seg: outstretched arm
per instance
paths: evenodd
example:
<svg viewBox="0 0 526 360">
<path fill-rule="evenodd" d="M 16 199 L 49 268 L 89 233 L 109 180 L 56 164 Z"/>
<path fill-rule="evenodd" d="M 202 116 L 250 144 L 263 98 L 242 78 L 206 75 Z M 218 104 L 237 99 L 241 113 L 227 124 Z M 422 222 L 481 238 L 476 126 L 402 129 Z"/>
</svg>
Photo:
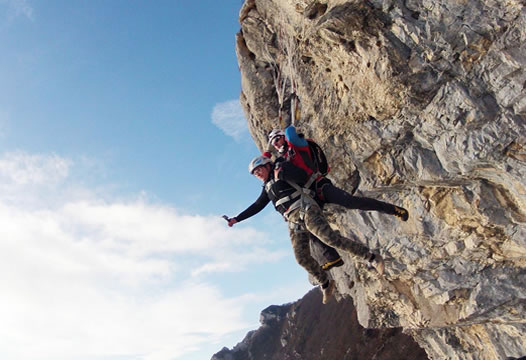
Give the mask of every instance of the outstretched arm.
<svg viewBox="0 0 526 360">
<path fill-rule="evenodd" d="M 228 226 L 232 226 L 236 223 L 244 220 L 250 217 L 255 215 L 265 208 L 270 201 L 270 200 L 264 188 L 263 188 L 261 193 L 257 200 L 245 210 L 235 217 L 228 220 Z"/>
</svg>

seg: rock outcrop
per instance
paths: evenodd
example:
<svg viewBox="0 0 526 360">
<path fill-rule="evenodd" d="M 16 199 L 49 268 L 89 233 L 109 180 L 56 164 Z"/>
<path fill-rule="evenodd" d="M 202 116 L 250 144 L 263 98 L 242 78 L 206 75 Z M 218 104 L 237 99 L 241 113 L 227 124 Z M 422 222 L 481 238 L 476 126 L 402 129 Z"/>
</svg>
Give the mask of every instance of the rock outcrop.
<svg viewBox="0 0 526 360">
<path fill-rule="evenodd" d="M 232 349 L 225 348 L 214 355 L 211 360 L 245 360 L 249 359 L 286 360 L 312 360 L 329 359 L 333 360 L 358 359 L 366 359 L 389 360 L 395 359 L 414 360 L 427 360 L 428 358 L 424 350 L 409 336 L 401 333 L 401 329 L 365 329 L 358 324 L 356 312 L 351 299 L 344 299 L 339 302 L 333 301 L 326 305 L 321 305 L 321 292 L 313 289 L 297 302 L 280 306 L 271 306 L 262 311 L 260 318 L 261 326 L 258 330 L 248 333 L 244 340 Z"/>
<path fill-rule="evenodd" d="M 365 243 L 390 260 L 382 279 L 364 265 L 345 256 L 346 266 L 332 270 L 340 297 L 353 299 L 360 323 L 367 328 L 403 328 L 415 338 L 432 359 L 497 359 L 516 358 L 526 355 L 526 40 L 526 2 L 522 0 L 246 0 L 240 12 L 241 31 L 237 36 L 237 51 L 242 79 L 241 102 L 246 114 L 253 139 L 262 151 L 266 146 L 266 134 L 270 129 L 283 126 L 278 117 L 280 110 L 287 117 L 286 99 L 294 90 L 301 101 L 301 116 L 294 124 L 324 147 L 332 168 L 329 178 L 346 190 L 350 173 L 358 169 L 362 180 L 358 195 L 372 197 L 404 206 L 410 211 L 410 219 L 405 224 L 390 216 L 360 211 L 349 211 L 329 206 L 326 210 L 333 224 L 344 234 L 354 232 Z"/>
</svg>

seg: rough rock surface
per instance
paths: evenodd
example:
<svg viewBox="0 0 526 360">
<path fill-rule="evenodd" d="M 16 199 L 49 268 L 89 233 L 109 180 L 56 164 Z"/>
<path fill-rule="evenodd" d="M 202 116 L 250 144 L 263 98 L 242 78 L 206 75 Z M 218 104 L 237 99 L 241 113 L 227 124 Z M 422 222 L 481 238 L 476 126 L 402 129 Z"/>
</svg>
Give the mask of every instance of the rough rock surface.
<svg viewBox="0 0 526 360">
<path fill-rule="evenodd" d="M 362 326 L 372 328 L 402 327 L 415 338 L 432 359 L 505 359 L 526 355 L 526 62 L 526 0 L 246 0 L 240 12 L 241 31 L 237 36 L 237 51 L 242 79 L 241 99 L 254 141 L 263 151 L 268 130 L 284 125 L 278 119 L 281 100 L 290 94 L 292 83 L 301 101 L 301 116 L 294 124 L 324 147 L 332 168 L 330 177 L 336 185 L 348 189 L 349 175 L 357 169 L 363 178 L 357 195 L 372 197 L 404 206 L 410 211 L 410 220 L 404 223 L 388 215 L 328 207 L 327 212 L 335 227 L 345 234 L 353 231 L 365 243 L 392 261 L 387 265 L 385 277 L 380 278 L 364 265 L 345 256 L 346 266 L 331 271 L 341 297 L 352 297 Z"/>
<path fill-rule="evenodd" d="M 358 324 L 356 311 L 350 299 L 345 299 L 339 302 L 333 301 L 326 305 L 321 305 L 321 292 L 317 290 L 312 290 L 297 302 L 280 306 L 271 306 L 262 311 L 260 318 L 261 326 L 258 330 L 248 333 L 244 340 L 232 349 L 224 348 L 213 356 L 211 360 L 245 360 L 249 359 L 286 360 L 319 360 L 323 359 L 338 360 L 365 359 L 390 360 L 394 359 L 415 360 L 428 360 L 427 354 L 410 336 L 402 334 L 401 329 L 365 329 Z"/>
</svg>

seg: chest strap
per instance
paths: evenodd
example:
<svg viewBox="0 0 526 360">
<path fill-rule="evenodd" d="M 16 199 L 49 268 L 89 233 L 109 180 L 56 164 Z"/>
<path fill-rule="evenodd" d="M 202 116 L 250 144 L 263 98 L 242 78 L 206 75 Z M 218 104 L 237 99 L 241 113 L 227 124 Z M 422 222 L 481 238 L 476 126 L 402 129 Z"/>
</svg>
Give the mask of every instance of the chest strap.
<svg viewBox="0 0 526 360">
<path fill-rule="evenodd" d="M 305 212 L 311 204 L 315 204 L 317 202 L 314 200 L 315 192 L 310 189 L 310 187 L 320 174 L 318 173 L 313 173 L 304 186 L 305 187 L 300 187 L 299 185 L 293 182 L 285 181 L 296 190 L 293 193 L 287 196 L 281 198 L 276 201 L 275 206 L 277 207 L 286 203 L 290 201 L 294 201 L 288 208 L 283 215 L 288 220 L 288 214 L 294 210 L 300 208 L 300 219 L 303 220 L 304 218 Z M 276 179 L 272 179 L 265 184 L 265 190 L 269 193 L 272 187 L 276 182 Z"/>
</svg>

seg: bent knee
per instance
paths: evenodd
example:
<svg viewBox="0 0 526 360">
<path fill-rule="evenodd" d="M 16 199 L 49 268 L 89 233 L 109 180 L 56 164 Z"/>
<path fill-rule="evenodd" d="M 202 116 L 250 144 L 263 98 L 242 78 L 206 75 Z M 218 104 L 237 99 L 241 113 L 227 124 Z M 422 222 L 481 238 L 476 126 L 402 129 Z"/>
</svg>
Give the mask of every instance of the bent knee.
<svg viewBox="0 0 526 360">
<path fill-rule="evenodd" d="M 319 265 L 311 255 L 310 254 L 308 255 L 297 256 L 296 259 L 299 265 L 305 268 L 308 268 L 319 267 Z"/>
</svg>

